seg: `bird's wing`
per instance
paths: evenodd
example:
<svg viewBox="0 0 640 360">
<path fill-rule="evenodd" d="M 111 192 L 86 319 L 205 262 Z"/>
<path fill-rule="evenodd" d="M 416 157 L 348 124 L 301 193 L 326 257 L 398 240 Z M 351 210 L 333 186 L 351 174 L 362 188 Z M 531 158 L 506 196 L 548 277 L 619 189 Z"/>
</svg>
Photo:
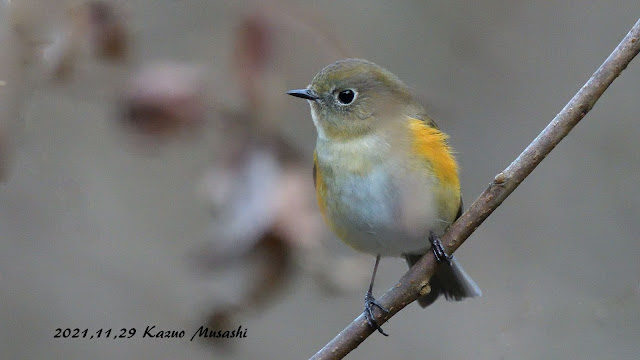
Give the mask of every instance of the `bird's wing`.
<svg viewBox="0 0 640 360">
<path fill-rule="evenodd" d="M 435 121 L 432 119 L 427 115 L 423 113 L 419 113 L 421 114 L 417 114 L 409 117 L 414 118 L 420 120 L 424 122 L 430 127 L 437 129 L 439 129 L 439 128 Z"/>
</svg>

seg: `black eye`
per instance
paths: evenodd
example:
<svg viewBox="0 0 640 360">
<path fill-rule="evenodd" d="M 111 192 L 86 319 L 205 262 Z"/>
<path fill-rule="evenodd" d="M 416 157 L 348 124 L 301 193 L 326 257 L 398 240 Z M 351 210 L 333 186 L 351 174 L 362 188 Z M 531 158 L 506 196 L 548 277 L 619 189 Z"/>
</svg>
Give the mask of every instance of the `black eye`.
<svg viewBox="0 0 640 360">
<path fill-rule="evenodd" d="M 349 89 L 341 91 L 338 95 L 338 101 L 342 104 L 347 105 L 354 101 L 356 95 L 354 91 L 350 89 Z"/>
</svg>

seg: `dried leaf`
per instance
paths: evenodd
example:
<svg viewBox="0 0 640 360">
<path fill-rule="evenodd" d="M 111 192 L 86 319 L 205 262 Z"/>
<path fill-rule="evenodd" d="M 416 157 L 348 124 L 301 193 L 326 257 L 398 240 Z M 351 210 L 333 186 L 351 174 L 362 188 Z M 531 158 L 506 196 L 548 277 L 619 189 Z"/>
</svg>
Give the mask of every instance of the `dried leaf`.
<svg viewBox="0 0 640 360">
<path fill-rule="evenodd" d="M 125 92 L 121 119 L 125 125 L 135 133 L 161 139 L 165 139 L 199 127 L 203 124 L 205 116 L 205 87 L 203 81 L 204 70 L 197 66 L 178 63 L 157 63 L 144 66 L 131 80 Z"/>
</svg>

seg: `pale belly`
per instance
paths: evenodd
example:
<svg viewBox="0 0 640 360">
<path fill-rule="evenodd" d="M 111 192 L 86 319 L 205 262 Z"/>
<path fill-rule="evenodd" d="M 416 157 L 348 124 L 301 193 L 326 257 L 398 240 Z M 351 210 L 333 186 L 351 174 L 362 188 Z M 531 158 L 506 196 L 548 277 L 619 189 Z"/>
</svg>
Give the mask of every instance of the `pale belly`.
<svg viewBox="0 0 640 360">
<path fill-rule="evenodd" d="M 387 256 L 397 256 L 408 253 L 423 253 L 431 247 L 428 240 L 429 232 L 433 231 L 439 235 L 444 232 L 449 223 L 439 219 L 433 194 L 433 181 L 425 176 L 413 179 L 400 169 L 391 170 L 387 168 L 378 167 L 364 175 L 352 174 L 341 177 L 338 183 L 335 178 L 325 178 L 326 194 L 326 216 L 337 234 L 344 242 L 357 250 L 371 254 Z"/>
</svg>

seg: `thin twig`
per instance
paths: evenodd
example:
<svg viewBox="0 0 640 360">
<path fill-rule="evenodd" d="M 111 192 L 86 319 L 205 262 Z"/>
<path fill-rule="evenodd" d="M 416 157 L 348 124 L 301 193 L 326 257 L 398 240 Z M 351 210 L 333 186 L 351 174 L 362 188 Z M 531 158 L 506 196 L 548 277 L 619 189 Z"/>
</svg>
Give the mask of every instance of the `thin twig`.
<svg viewBox="0 0 640 360">
<path fill-rule="evenodd" d="M 486 190 L 473 202 L 469 208 L 448 230 L 441 238 L 446 250 L 450 253 L 454 252 L 475 230 L 515 189 L 593 107 L 596 102 L 608 87 L 640 51 L 640 18 L 629 32 L 607 59 L 563 109 L 531 143 L 505 170 L 498 174 Z M 377 317 L 379 325 L 385 322 L 407 305 L 417 299 L 421 292 L 428 291 L 428 282 L 436 267 L 435 257 L 429 252 L 399 280 L 400 281 L 378 300 L 383 306 L 391 311 L 387 314 L 378 312 Z M 314 360 L 342 359 L 374 332 L 362 314 L 310 359 Z"/>
</svg>

